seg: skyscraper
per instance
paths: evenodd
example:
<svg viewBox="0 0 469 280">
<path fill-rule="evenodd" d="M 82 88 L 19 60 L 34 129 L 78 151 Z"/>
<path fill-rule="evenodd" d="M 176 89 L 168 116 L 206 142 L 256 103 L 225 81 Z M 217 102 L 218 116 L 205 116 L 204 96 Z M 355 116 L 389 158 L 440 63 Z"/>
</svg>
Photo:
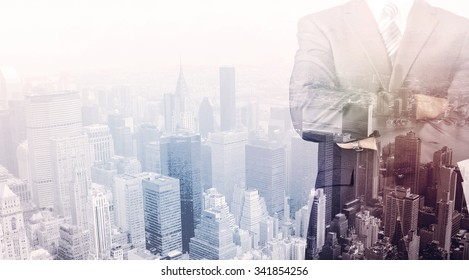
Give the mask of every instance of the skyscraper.
<svg viewBox="0 0 469 280">
<path fill-rule="evenodd" d="M 435 240 L 439 242 L 439 246 L 448 252 L 450 252 L 451 245 L 452 227 L 452 222 L 454 207 L 454 201 L 447 199 L 442 199 L 437 202 L 438 214 L 437 218 L 438 218 L 436 227 L 435 228 Z M 449 196 L 449 193 L 446 194 Z"/>
<path fill-rule="evenodd" d="M 56 137 L 51 139 L 51 143 L 52 149 L 51 154 L 51 158 L 53 166 L 53 182 L 55 186 L 54 204 L 55 206 L 54 211 L 65 218 L 67 222 L 71 222 L 76 225 L 84 229 L 88 228 L 88 213 L 87 209 L 88 195 L 88 189 L 91 184 L 91 176 L 89 152 L 89 145 L 86 135 L 79 134 L 62 137 Z"/>
<path fill-rule="evenodd" d="M 1 182 L 0 185 L 0 260 L 25 260 L 29 259 L 29 246 L 23 217 L 23 213 L 19 197 L 10 190 L 6 183 Z"/>
<path fill-rule="evenodd" d="M 419 195 L 413 194 L 411 193 L 410 189 L 398 186 L 397 185 L 390 193 L 386 195 L 384 213 L 384 234 L 393 240 L 397 230 L 404 235 L 412 230 L 416 231 L 418 223 Z M 401 229 L 395 229 L 399 220 L 400 222 Z"/>
<path fill-rule="evenodd" d="M 146 149 L 148 144 L 154 142 L 158 141 L 161 135 L 161 133 L 157 126 L 149 123 L 141 124 L 138 129 L 136 134 L 137 146 L 137 158 L 141 163 L 144 171 L 151 172 L 149 171 L 157 172 L 152 170 L 145 170 L 145 164 L 147 161 L 147 156 L 153 156 L 148 154 Z"/>
<path fill-rule="evenodd" d="M 284 198 L 286 190 L 286 186 L 287 182 L 286 177 L 286 156 L 285 147 L 279 143 L 262 140 L 252 139 L 246 146 L 245 154 L 246 162 L 246 186 L 249 188 L 253 188 L 258 189 L 260 195 L 264 198 L 270 215 L 278 213 L 279 217 L 283 217 Z"/>
<path fill-rule="evenodd" d="M 231 67 L 222 67 L 219 69 L 220 81 L 220 113 L 221 127 L 220 127 L 222 131 L 234 129 L 236 126 L 236 117 L 235 80 L 235 68 Z"/>
<path fill-rule="evenodd" d="M 214 131 L 215 125 L 214 114 L 213 109 L 213 105 L 209 99 L 208 97 L 204 97 L 199 107 L 199 131 L 203 139 L 208 137 L 208 134 Z"/>
<path fill-rule="evenodd" d="M 78 93 L 74 92 L 61 92 L 56 94 L 42 95 L 32 95 L 26 97 L 26 110 L 27 136 L 29 148 L 29 159 L 33 197 L 35 202 L 38 207 L 54 207 L 54 194 L 53 171 L 52 165 L 50 139 L 58 137 L 64 137 L 75 134 L 80 132 L 82 128 L 81 117 L 80 97 Z"/>
<path fill-rule="evenodd" d="M 360 241 L 362 241 L 365 249 L 375 244 L 378 239 L 378 235 L 379 229 L 381 223 L 380 219 L 370 215 L 370 211 L 364 210 L 356 214 L 355 223 L 356 232 Z"/>
<path fill-rule="evenodd" d="M 219 207 L 213 207 L 203 211 L 200 223 L 197 226 L 195 230 L 195 236 L 191 238 L 189 245 L 190 247 L 190 259 L 224 260 L 231 259 L 236 256 L 236 246 L 233 240 L 233 234 L 228 217 L 226 216 L 226 212 L 220 210 Z"/>
<path fill-rule="evenodd" d="M 60 227 L 60 236 L 58 250 L 58 258 L 61 260 L 85 260 L 89 259 L 90 247 L 90 240 L 89 231 L 83 231 L 80 227 L 68 224 L 61 224 Z"/>
<path fill-rule="evenodd" d="M 248 136 L 246 131 L 240 130 L 233 130 L 214 133 L 211 134 L 207 142 L 211 146 L 212 184 L 218 191 L 225 196 L 229 204 L 231 204 L 234 186 L 245 181 L 245 176 L 246 172 L 245 167 L 245 144 L 246 146 Z"/>
<path fill-rule="evenodd" d="M 317 161 L 318 153 L 318 145 L 314 143 L 301 139 L 297 134 L 291 138 L 291 165 L 290 163 L 291 174 L 289 182 L 289 194 L 292 200 L 291 205 L 291 213 L 295 213 L 300 210 L 303 206 L 307 204 L 310 191 L 314 188 L 318 169 Z"/>
<path fill-rule="evenodd" d="M 325 222 L 326 198 L 323 189 L 316 190 L 312 206 L 308 232 L 308 237 L 311 236 L 315 237 L 314 240 L 316 240 L 315 248 L 316 248 L 320 251 L 324 245 L 325 241 L 326 229 Z"/>
<path fill-rule="evenodd" d="M 111 159 L 114 155 L 114 142 L 108 126 L 103 124 L 93 124 L 95 125 L 85 126 L 83 131 L 87 134 L 90 147 L 90 156 L 92 164 L 105 162 Z"/>
<path fill-rule="evenodd" d="M 260 228 L 260 222 L 268 216 L 266 205 L 264 199 L 260 196 L 258 191 L 254 189 L 246 190 L 244 192 L 243 200 L 241 204 L 241 213 L 239 225 L 241 229 L 249 231 L 251 237 L 252 247 L 256 248 L 259 242 Z"/>
<path fill-rule="evenodd" d="M 154 173 L 145 173 L 142 183 L 143 191 L 145 221 L 146 243 L 146 249 L 155 254 L 159 254 L 163 257 L 172 251 L 182 251 L 181 207 L 180 200 L 180 189 L 179 180 L 174 178 L 169 177 Z"/>
<path fill-rule="evenodd" d="M 142 182 L 142 178 L 137 175 L 122 174 L 114 176 L 113 197 L 115 208 L 115 218 L 116 224 L 120 227 L 122 231 L 127 232 L 129 236 L 129 242 L 135 247 L 141 249 L 145 249 L 145 236 L 144 213 L 143 205 Z"/>
<path fill-rule="evenodd" d="M 111 226 L 111 221 L 110 204 L 105 193 L 105 187 L 95 184 L 93 184 L 90 197 L 91 202 L 90 217 L 90 252 L 98 259 L 109 259 L 112 247 Z"/>
<path fill-rule="evenodd" d="M 200 135 L 185 133 L 178 133 L 180 134 L 165 136 L 160 139 L 162 171 L 163 174 L 180 180 L 180 192 L 181 214 L 183 251 L 186 252 L 189 250 L 189 244 L 190 238 L 194 236 L 194 228 L 200 222 L 201 208 L 201 178 L 200 174 L 201 166 L 201 148 Z"/>
<path fill-rule="evenodd" d="M 396 184 L 410 189 L 412 194 L 418 194 L 419 192 L 418 188 L 420 159 L 421 149 L 421 141 L 414 132 L 410 131 L 405 135 L 400 135 L 395 137 L 394 173 L 396 180 Z"/>
</svg>

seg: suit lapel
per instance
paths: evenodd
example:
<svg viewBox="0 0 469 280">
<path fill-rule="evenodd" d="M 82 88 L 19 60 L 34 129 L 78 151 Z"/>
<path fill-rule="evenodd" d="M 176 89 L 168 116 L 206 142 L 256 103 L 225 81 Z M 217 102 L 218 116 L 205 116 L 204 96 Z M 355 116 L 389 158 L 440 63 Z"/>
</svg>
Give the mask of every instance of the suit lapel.
<svg viewBox="0 0 469 280">
<path fill-rule="evenodd" d="M 435 28 L 437 21 L 435 9 L 423 1 L 416 0 L 409 14 L 406 30 L 400 44 L 392 73 L 390 84 L 390 91 L 395 91 L 400 89 L 405 79 L 417 57 Z"/>
<path fill-rule="evenodd" d="M 345 15 L 345 20 L 347 24 L 357 36 L 367 56 L 369 61 L 373 68 L 380 82 L 383 89 L 388 89 L 392 70 L 392 66 L 388 56 L 387 51 L 375 20 L 365 1 L 355 0 L 350 3 L 351 4 L 346 6 Z"/>
</svg>

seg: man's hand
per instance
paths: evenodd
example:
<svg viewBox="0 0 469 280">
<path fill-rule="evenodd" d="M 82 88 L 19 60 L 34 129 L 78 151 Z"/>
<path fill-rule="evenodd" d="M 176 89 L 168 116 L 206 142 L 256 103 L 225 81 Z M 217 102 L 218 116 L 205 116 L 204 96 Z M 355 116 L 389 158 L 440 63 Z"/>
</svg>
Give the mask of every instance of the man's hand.
<svg viewBox="0 0 469 280">
<path fill-rule="evenodd" d="M 447 99 L 443 98 L 434 97 L 422 94 L 415 94 L 416 108 L 416 120 L 429 120 L 438 118 L 443 116 L 449 107 L 449 103 Z"/>
<path fill-rule="evenodd" d="M 370 137 L 364 139 L 352 142 L 346 143 L 337 143 L 338 146 L 344 149 L 354 149 L 358 151 L 360 151 L 364 149 L 377 150 L 376 138 L 374 137 Z"/>
</svg>

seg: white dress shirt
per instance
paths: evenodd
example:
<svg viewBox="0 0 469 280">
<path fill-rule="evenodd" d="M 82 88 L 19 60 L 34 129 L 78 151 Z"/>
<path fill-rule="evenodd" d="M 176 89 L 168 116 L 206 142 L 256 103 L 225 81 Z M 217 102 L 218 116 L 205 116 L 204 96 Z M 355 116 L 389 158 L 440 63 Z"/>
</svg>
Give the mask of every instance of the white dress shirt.
<svg viewBox="0 0 469 280">
<path fill-rule="evenodd" d="M 366 0 L 367 3 L 376 21 L 379 22 L 381 16 L 386 2 L 391 2 L 396 5 L 399 11 L 398 16 L 397 14 L 396 23 L 402 35 L 405 32 L 407 23 L 408 16 L 415 0 Z"/>
</svg>

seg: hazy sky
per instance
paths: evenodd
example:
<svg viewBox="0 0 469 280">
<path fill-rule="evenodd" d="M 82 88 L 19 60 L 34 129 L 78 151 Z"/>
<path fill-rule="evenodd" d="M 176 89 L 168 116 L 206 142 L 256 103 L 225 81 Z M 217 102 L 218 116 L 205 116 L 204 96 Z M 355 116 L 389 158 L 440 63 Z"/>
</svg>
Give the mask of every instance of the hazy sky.
<svg viewBox="0 0 469 280">
<path fill-rule="evenodd" d="M 180 55 L 185 65 L 196 65 L 217 66 L 226 64 L 235 65 L 244 65 L 290 67 L 296 47 L 296 25 L 299 18 L 304 15 L 345 2 L 337 0 L 330 1 L 306 0 L 289 1 L 285 0 L 174 0 L 161 1 L 85 0 L 79 1 L 61 0 L 0 1 L 0 65 L 12 65 L 25 75 L 53 73 L 64 71 L 76 72 L 119 69 L 130 69 L 137 72 L 141 69 L 156 69 L 178 65 Z M 430 2 L 465 16 L 469 16 L 469 2 L 452 0 L 435 0 Z"/>
</svg>

